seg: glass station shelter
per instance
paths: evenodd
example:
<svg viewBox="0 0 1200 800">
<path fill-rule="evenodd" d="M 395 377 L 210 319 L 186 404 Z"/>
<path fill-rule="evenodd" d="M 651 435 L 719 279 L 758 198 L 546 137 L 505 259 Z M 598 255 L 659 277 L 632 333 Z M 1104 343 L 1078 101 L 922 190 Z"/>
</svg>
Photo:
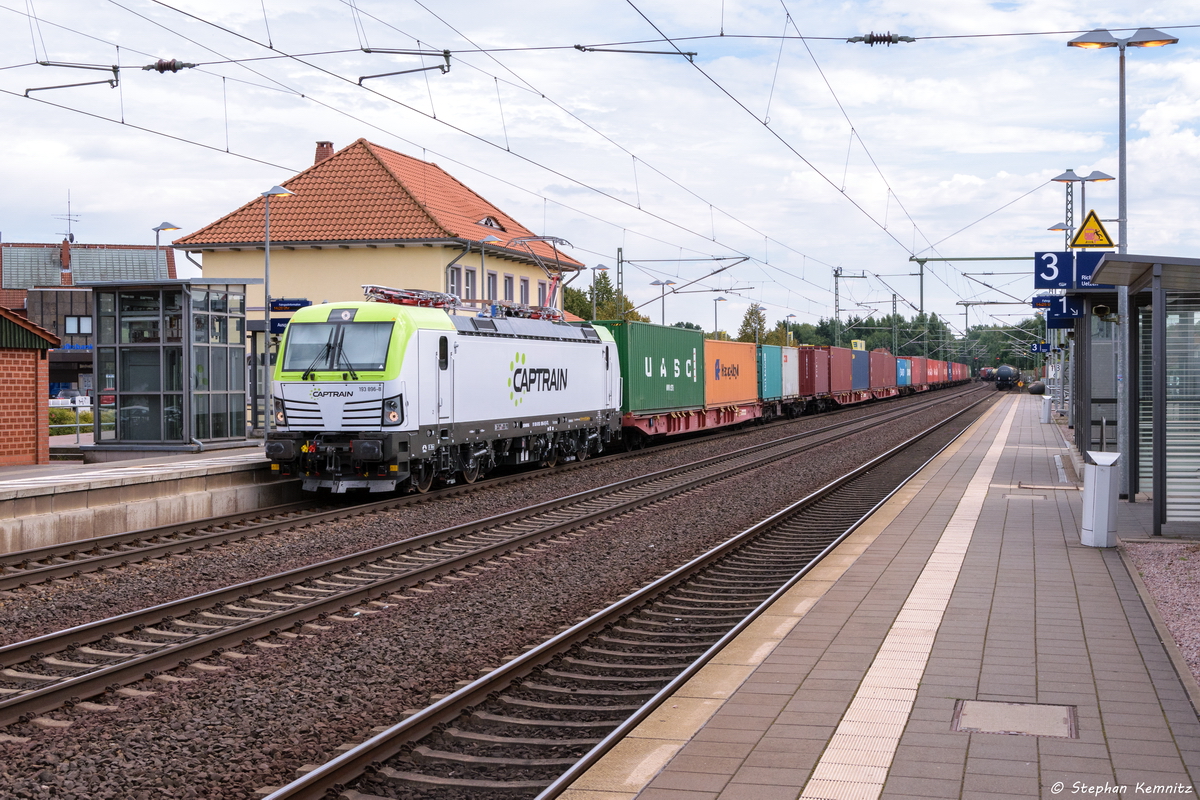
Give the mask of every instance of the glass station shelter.
<svg viewBox="0 0 1200 800">
<path fill-rule="evenodd" d="M 184 280 L 81 283 L 93 291 L 94 370 L 96 389 L 94 445 L 82 447 L 87 461 L 109 461 L 160 452 L 194 452 L 251 445 L 246 436 L 247 384 L 245 285 L 263 282 L 256 278 L 217 282 Z"/>
</svg>

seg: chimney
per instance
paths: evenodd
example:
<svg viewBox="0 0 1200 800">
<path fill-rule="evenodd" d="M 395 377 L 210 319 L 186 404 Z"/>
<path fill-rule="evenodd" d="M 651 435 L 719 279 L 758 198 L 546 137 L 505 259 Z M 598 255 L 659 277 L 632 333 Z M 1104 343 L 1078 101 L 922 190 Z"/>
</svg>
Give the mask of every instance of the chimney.
<svg viewBox="0 0 1200 800">
<path fill-rule="evenodd" d="M 73 286 L 73 278 L 71 270 L 71 262 L 70 243 L 65 237 L 61 244 L 60 253 L 61 272 L 60 279 L 60 286 Z"/>
<path fill-rule="evenodd" d="M 331 141 L 317 141 L 316 146 L 314 165 L 319 164 L 333 155 L 334 153 L 333 145 Z"/>
</svg>

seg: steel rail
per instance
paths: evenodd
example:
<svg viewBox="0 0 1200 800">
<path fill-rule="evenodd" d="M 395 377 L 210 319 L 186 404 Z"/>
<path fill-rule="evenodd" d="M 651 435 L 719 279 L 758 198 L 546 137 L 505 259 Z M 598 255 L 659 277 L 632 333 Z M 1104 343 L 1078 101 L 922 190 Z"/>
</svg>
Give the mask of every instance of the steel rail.
<svg viewBox="0 0 1200 800">
<path fill-rule="evenodd" d="M 449 572 L 466 569 L 541 541 L 636 509 L 795 453 L 821 433 L 840 440 L 849 428 L 873 427 L 881 416 L 898 418 L 957 398 L 952 396 L 914 408 L 908 407 L 790 436 L 764 447 L 758 445 L 553 500 L 527 509 L 514 511 L 271 576 L 76 627 L 0 648 L 0 678 L 15 682 L 45 682 L 39 689 L 0 690 L 0 727 L 60 707 L 65 701 L 98 694 L 118 684 L 129 683 L 213 654 L 232 645 L 240 645 L 437 578 Z M 408 571 L 379 565 L 419 546 L 436 545 L 535 517 L 549 518 L 542 525 L 517 531 L 517 535 L 493 540 Z M 11 668 L 26 662 L 41 662 L 46 652 L 64 652 L 123 659 L 70 677 L 36 677 L 37 663 L 25 671 Z M 124 647 L 144 648 L 152 652 L 122 653 L 89 646 L 131 631 L 153 637 L 152 641 L 123 640 Z M 207 633 L 165 632 L 159 627 L 175 623 L 194 629 L 220 627 Z M 237 613 L 251 612 L 253 617 L 235 617 L 223 612 L 227 604 L 265 604 L 269 609 L 234 606 Z M 47 665 L 80 670 L 84 663 L 55 658 Z M 618 501 L 596 507 L 595 501 L 607 497 Z M 179 617 L 198 617 L 196 621 L 184 624 Z M 582 512 L 561 515 L 574 506 Z M 620 497 L 644 488 L 634 497 Z M 323 585 L 303 587 L 309 581 Z"/>
<path fill-rule="evenodd" d="M 29 585 L 80 576 L 85 573 L 196 550 L 270 534 L 308 523 L 303 517 L 258 523 L 257 519 L 274 514 L 282 514 L 313 507 L 319 500 L 314 499 L 236 514 L 225 515 L 91 538 L 0 555 L 0 591 L 24 588 Z M 582 462 L 569 462 L 549 469 L 496 476 L 470 484 L 453 485 L 424 494 L 415 494 L 339 507 L 342 514 L 355 514 L 362 510 L 372 513 L 457 495 L 479 489 L 532 479 L 548 474 L 577 469 L 587 465 L 650 454 L 636 450 L 605 455 Z M 705 436 L 704 441 L 715 441 L 788 424 L 797 420 L 785 420 L 758 427 Z M 696 437 L 688 436 L 680 440 L 656 444 L 651 452 L 658 453 L 696 443 Z M 227 528 L 223 531 L 203 532 L 214 527 Z M 841 414 L 854 409 L 841 409 L 830 414 Z M 331 518 L 326 516 L 311 521 L 324 522 Z M 326 506 L 328 499 L 320 498 Z"/>
<path fill-rule="evenodd" d="M 594 635 L 671 588 L 679 584 L 771 528 L 796 515 L 991 398 L 984 398 L 817 490 L 649 584 L 532 649 L 268 795 L 264 800 L 318 800 L 331 790 L 340 792 L 366 771 L 403 752 L 405 748 L 534 672 L 541 665 Z M 549 800 L 560 793 L 651 713 L 818 563 L 960 435 L 961 431 L 835 538 L 810 563 L 795 574 L 650 699 L 539 795 L 537 800 Z"/>
</svg>

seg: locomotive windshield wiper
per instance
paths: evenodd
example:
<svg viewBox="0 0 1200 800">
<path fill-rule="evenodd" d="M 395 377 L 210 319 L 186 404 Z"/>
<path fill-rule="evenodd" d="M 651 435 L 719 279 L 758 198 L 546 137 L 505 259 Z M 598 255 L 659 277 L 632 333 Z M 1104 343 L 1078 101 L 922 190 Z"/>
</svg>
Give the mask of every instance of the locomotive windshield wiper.
<svg viewBox="0 0 1200 800">
<path fill-rule="evenodd" d="M 337 329 L 335 328 L 330 330 L 329 337 L 321 350 L 313 360 L 303 374 L 301 380 L 306 381 L 314 376 L 318 363 L 328 355 L 337 334 Z"/>
<path fill-rule="evenodd" d="M 345 355 L 343 346 L 346 326 L 339 326 L 340 330 L 334 348 L 334 367 L 344 363 L 352 380 L 358 381 L 357 374 L 349 360 Z"/>
</svg>

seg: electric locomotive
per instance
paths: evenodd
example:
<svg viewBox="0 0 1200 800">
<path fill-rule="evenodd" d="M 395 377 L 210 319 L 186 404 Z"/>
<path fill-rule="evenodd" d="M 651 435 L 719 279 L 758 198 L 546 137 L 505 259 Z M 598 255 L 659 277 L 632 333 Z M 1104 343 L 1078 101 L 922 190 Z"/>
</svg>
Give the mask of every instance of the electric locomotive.
<svg viewBox="0 0 1200 800">
<path fill-rule="evenodd" d="M 322 304 L 297 310 L 284 332 L 274 372 L 273 429 L 265 446 L 275 474 L 302 477 L 304 491 L 364 489 L 377 493 L 408 487 L 426 493 L 435 481 L 471 483 L 498 465 L 553 464 L 598 453 L 620 435 L 621 374 L 613 336 L 602 327 L 568 325 L 557 309 L 498 302 L 468 316 L 456 314 L 458 298 L 437 292 L 364 286 L 368 301 Z"/>
</svg>

